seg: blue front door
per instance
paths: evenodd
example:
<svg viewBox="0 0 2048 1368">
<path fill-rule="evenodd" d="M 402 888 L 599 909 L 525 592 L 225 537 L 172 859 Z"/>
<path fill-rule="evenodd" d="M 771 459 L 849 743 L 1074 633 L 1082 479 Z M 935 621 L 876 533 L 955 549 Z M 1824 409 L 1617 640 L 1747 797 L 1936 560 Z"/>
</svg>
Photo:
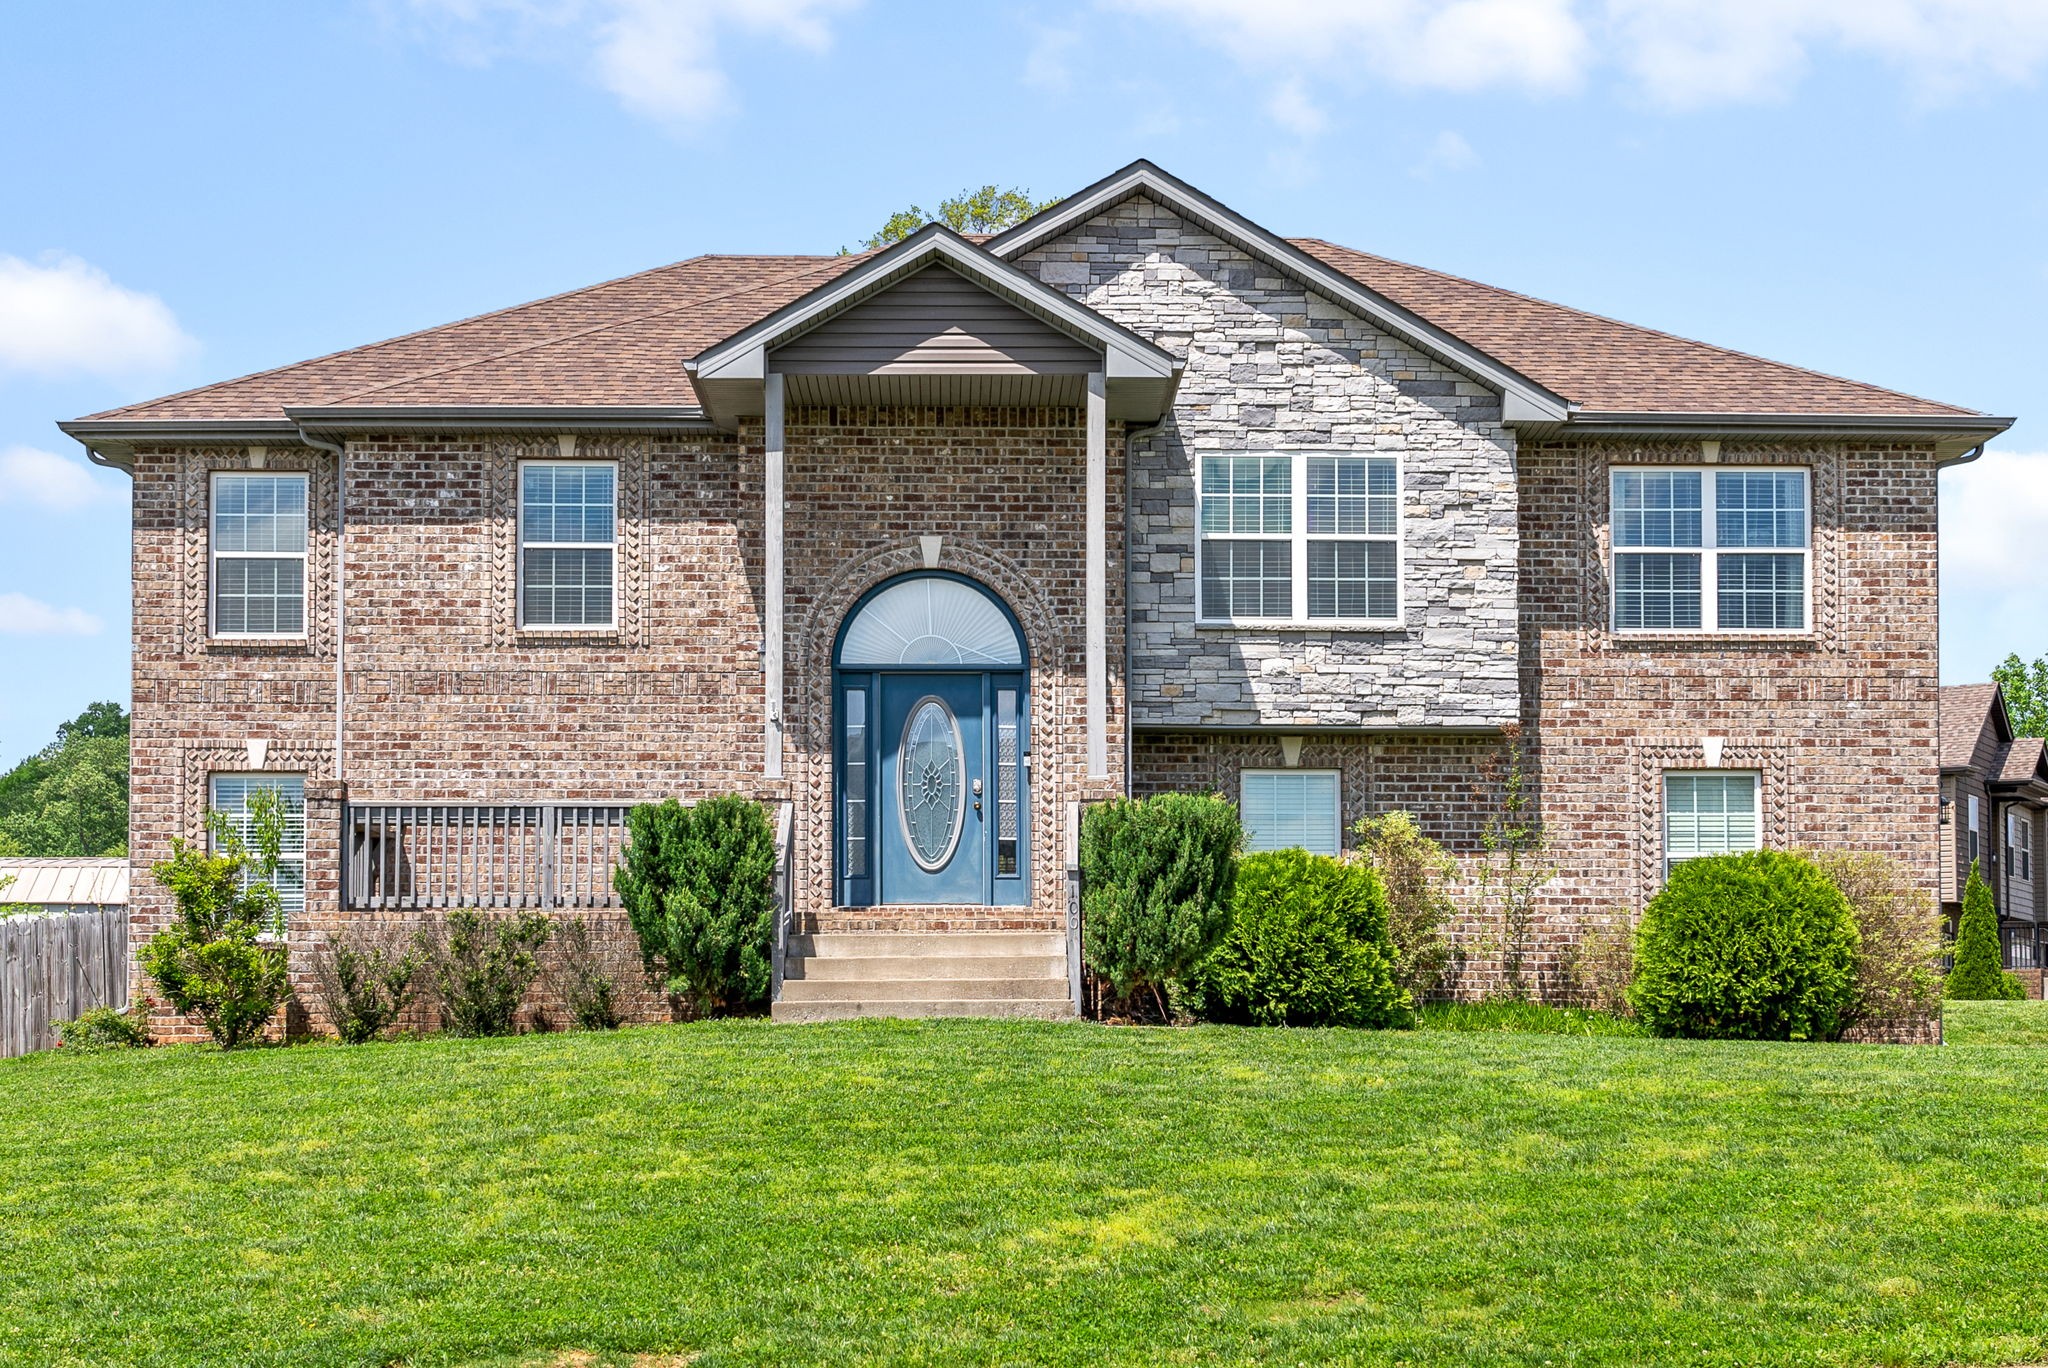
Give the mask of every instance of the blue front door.
<svg viewBox="0 0 2048 1368">
<path fill-rule="evenodd" d="M 986 674 L 919 673 L 881 676 L 875 740 L 879 751 L 879 900 L 894 904 L 979 904 L 989 901 L 989 793 Z"/>
</svg>

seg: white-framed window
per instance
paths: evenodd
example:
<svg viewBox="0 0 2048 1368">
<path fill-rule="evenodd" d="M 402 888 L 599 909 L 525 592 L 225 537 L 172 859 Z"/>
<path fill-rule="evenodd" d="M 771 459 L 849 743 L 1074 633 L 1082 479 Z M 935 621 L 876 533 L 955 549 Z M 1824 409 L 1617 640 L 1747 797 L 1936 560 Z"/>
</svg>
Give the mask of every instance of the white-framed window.
<svg viewBox="0 0 2048 1368">
<path fill-rule="evenodd" d="M 306 845 L 304 775 L 272 773 L 216 773 L 209 777 L 209 807 L 222 815 L 253 855 L 257 849 L 250 817 L 249 796 L 262 789 L 279 795 L 285 820 L 274 886 L 277 891 L 286 925 L 304 910 Z M 245 871 L 245 882 L 259 873 L 252 868 Z M 284 927 L 268 928 L 281 933 Z"/>
<path fill-rule="evenodd" d="M 1341 853 L 1341 783 L 1338 771 L 1287 769 L 1242 771 L 1241 779 L 1240 814 L 1245 834 L 1245 849 L 1253 851 L 1299 848 L 1316 854 L 1335 855 Z"/>
<path fill-rule="evenodd" d="M 2011 876 L 2023 882 L 2032 881 L 2031 859 L 2032 831 L 2031 814 L 2017 813 L 2009 810 L 2007 814 L 2007 845 L 2010 853 L 2008 867 Z"/>
<path fill-rule="evenodd" d="M 615 626 L 615 590 L 617 466 L 612 462 L 524 461 L 520 468 L 519 623 L 523 628 L 598 628 Z"/>
<path fill-rule="evenodd" d="M 1666 869 L 1690 858 L 1758 850 L 1760 846 L 1760 775 L 1753 771 L 1670 771 L 1664 774 Z"/>
<path fill-rule="evenodd" d="M 1394 456 L 1342 453 L 1203 454 L 1198 463 L 1197 618 L 1204 623 L 1395 624 L 1400 620 L 1400 504 L 1398 463 Z"/>
<path fill-rule="evenodd" d="M 1980 857 L 1980 811 L 1979 798 L 1975 795 L 1971 795 L 1966 798 L 1967 820 L 1967 860 L 1972 863 L 1977 862 Z"/>
<path fill-rule="evenodd" d="M 303 637 L 306 629 L 306 574 L 308 531 L 308 476 L 302 472 L 220 471 L 210 478 L 210 633 L 215 636 Z"/>
<path fill-rule="evenodd" d="M 1810 630 L 1810 474 L 1805 468 L 1615 467 L 1611 472 L 1612 558 L 1612 625 L 1615 632 L 1792 633 Z"/>
</svg>

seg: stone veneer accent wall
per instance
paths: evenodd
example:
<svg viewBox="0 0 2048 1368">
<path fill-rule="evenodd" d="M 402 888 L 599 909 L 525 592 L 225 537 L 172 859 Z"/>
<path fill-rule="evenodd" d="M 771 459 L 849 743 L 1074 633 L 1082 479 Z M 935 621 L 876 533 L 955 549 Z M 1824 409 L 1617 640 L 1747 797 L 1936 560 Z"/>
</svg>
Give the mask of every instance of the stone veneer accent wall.
<svg viewBox="0 0 2048 1368">
<path fill-rule="evenodd" d="M 1133 199 L 1020 258 L 1017 265 L 1172 352 L 1186 364 L 1171 422 L 1134 445 L 1131 482 L 1131 677 L 1137 726 L 1304 725 L 1413 727 L 1502 725 L 1517 717 L 1517 503 L 1512 434 L 1501 426 L 1499 397 L 1149 200 Z M 1365 631 L 1215 629 L 1196 627 L 1195 470 L 1203 453 L 1301 450 L 1393 454 L 1400 460 L 1403 518 L 1402 627 Z"/>
</svg>

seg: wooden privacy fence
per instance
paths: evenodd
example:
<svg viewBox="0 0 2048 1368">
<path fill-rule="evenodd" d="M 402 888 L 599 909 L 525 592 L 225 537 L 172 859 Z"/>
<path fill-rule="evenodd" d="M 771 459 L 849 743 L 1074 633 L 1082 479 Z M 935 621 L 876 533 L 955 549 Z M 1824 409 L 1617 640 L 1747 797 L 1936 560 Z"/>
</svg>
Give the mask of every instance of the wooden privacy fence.
<svg viewBox="0 0 2048 1368">
<path fill-rule="evenodd" d="M 624 846 L 627 804 L 530 804 L 508 805 L 372 804 L 349 806 L 345 822 L 345 906 L 351 909 L 609 908 L 620 905 L 611 880 Z"/>
<path fill-rule="evenodd" d="M 129 1001 L 128 946 L 128 912 L 122 905 L 75 912 L 0 918 L 0 1057 L 10 1057 L 54 1046 L 58 1042 L 51 1021 L 71 1021 L 92 1007 L 105 1006 L 126 1009 Z"/>
</svg>

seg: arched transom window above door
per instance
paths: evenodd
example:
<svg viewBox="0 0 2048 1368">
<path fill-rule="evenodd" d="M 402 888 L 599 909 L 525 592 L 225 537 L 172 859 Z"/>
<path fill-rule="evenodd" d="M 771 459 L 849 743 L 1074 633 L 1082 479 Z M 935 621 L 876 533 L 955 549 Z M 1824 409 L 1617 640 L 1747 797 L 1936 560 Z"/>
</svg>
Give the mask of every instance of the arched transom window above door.
<svg viewBox="0 0 2048 1368">
<path fill-rule="evenodd" d="M 905 666 L 957 665 L 972 669 L 1017 668 L 1024 664 L 1023 644 L 1007 611 L 985 592 L 965 581 L 937 575 L 921 576 L 891 584 L 872 596 L 847 626 L 841 641 L 839 665 L 843 669 L 887 669 Z"/>
</svg>

